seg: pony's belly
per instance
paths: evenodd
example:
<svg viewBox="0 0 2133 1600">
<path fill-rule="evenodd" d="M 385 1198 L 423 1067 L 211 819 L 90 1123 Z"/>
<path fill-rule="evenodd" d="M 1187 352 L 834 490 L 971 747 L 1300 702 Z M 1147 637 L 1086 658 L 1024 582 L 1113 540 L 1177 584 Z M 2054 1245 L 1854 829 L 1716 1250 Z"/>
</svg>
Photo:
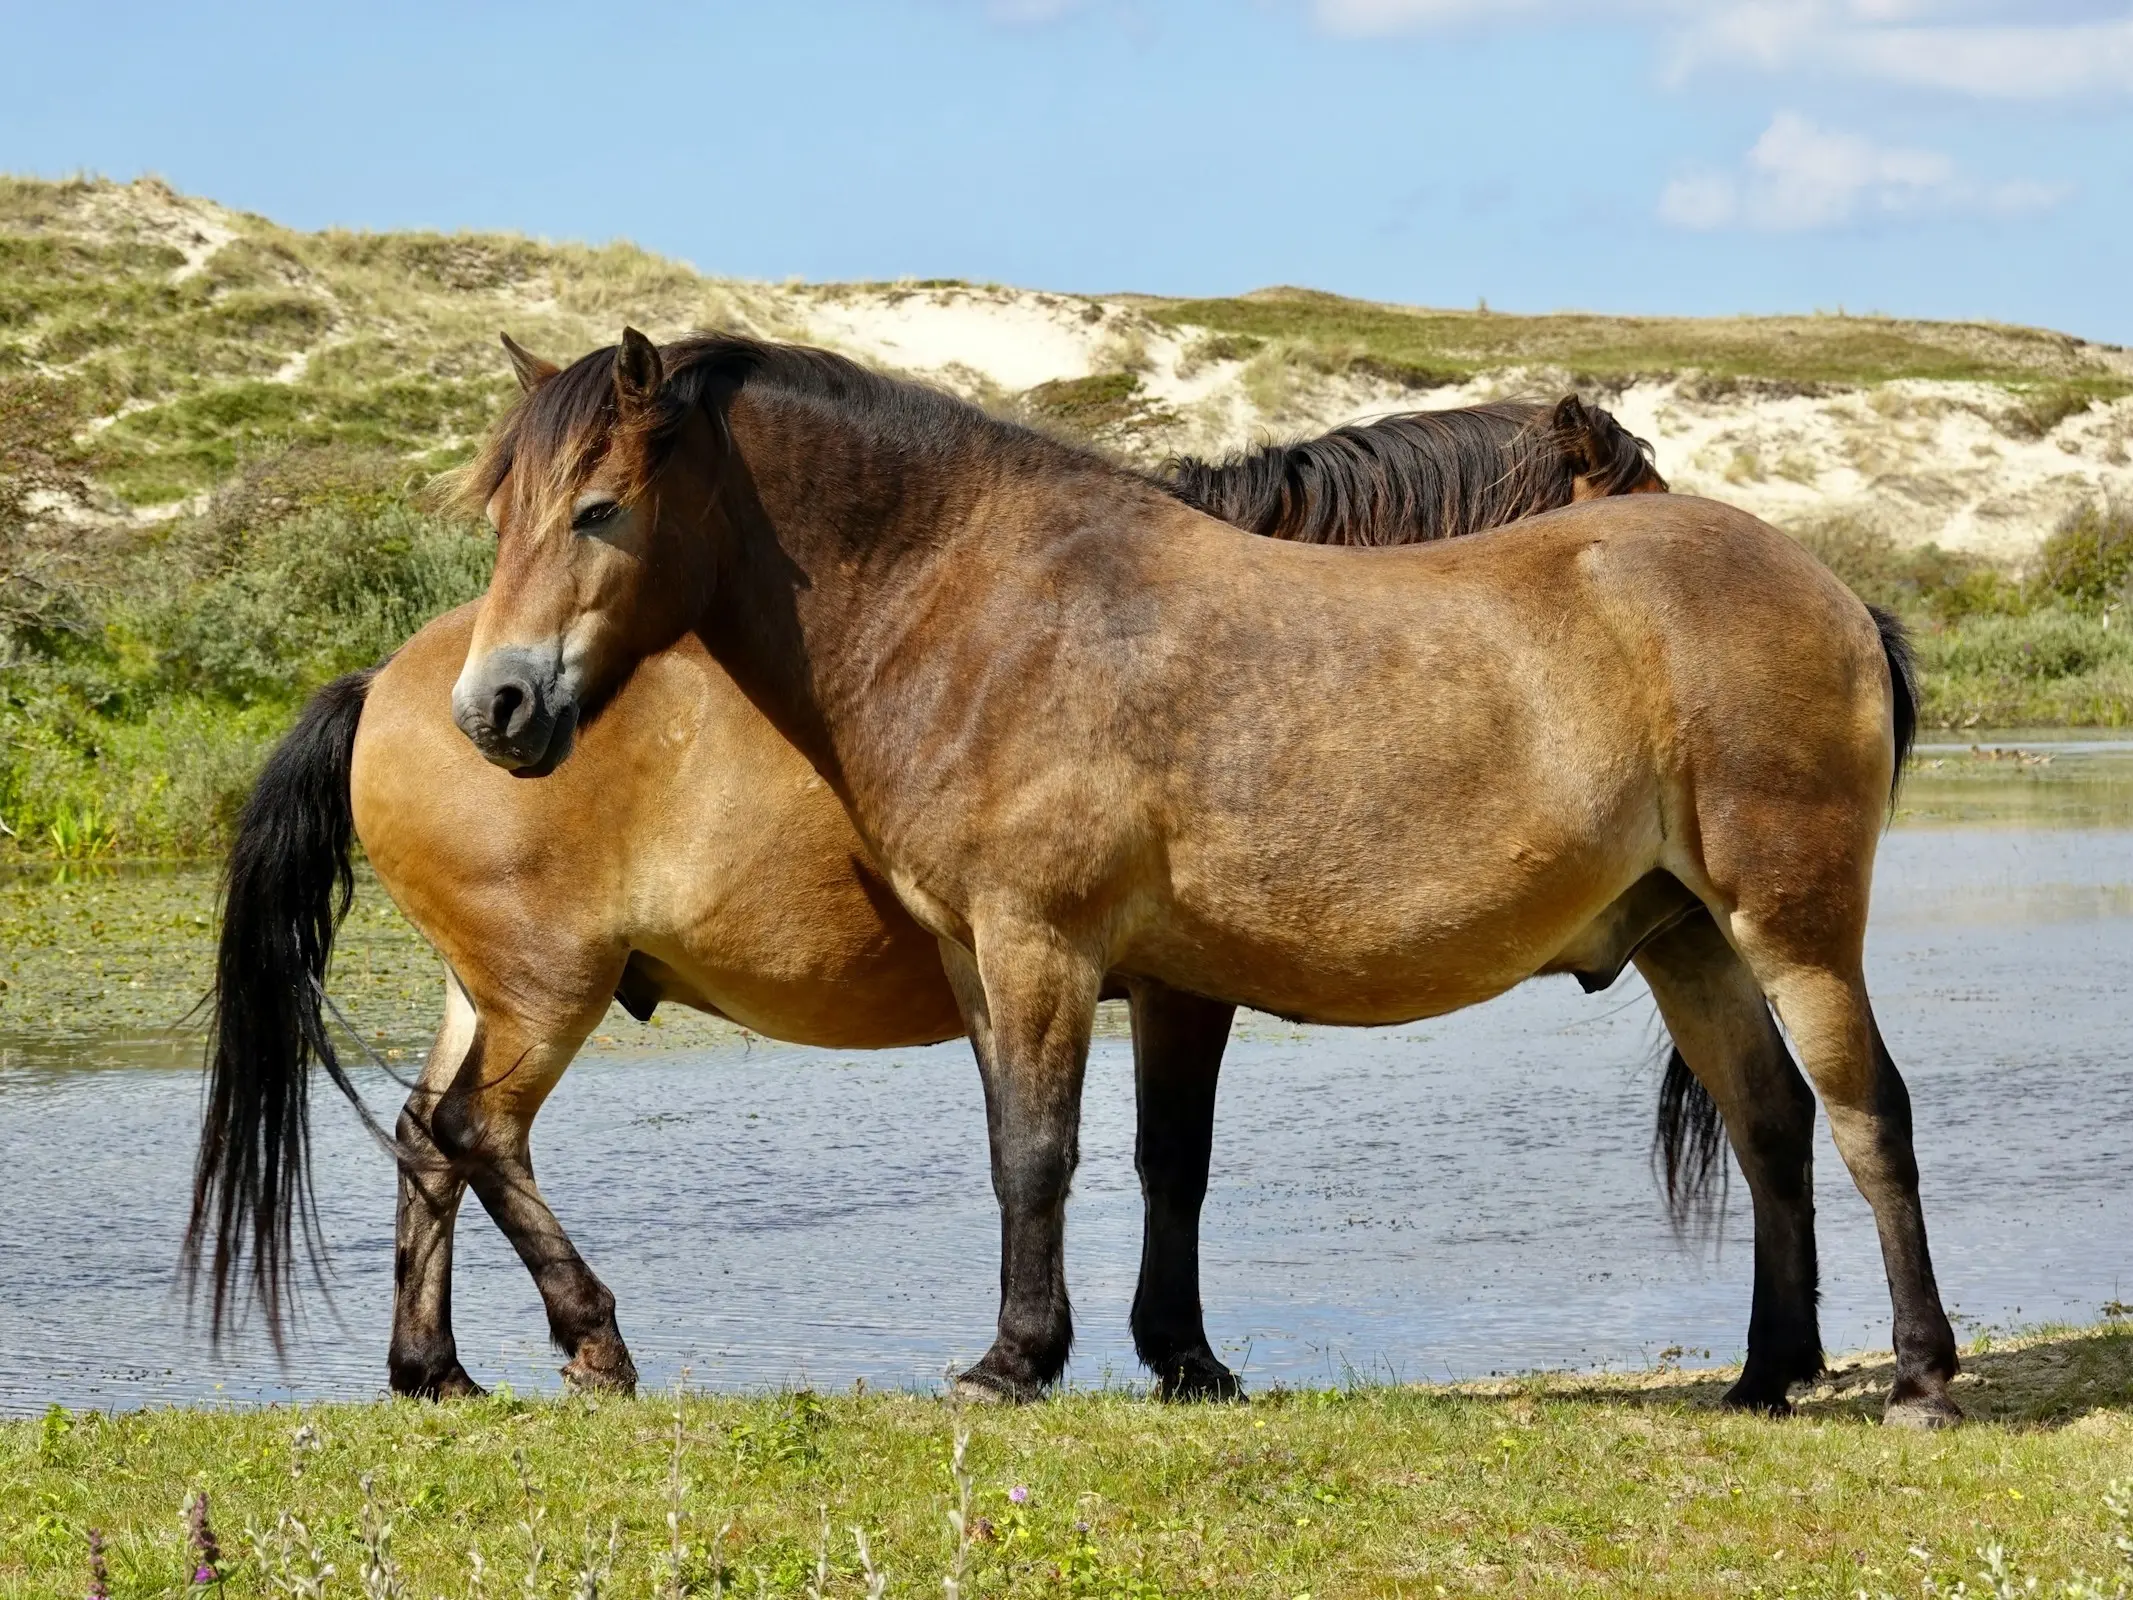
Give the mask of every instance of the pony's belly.
<svg viewBox="0 0 2133 1600">
<path fill-rule="evenodd" d="M 852 931 L 794 922 L 783 940 L 751 941 L 738 950 L 727 937 L 704 939 L 700 928 L 670 938 L 640 937 L 638 946 L 657 958 L 657 998 L 719 1015 L 770 1039 L 822 1048 L 873 1049 L 932 1043 L 962 1035 L 963 1026 L 933 940 L 914 929 L 862 930 L 850 942 L 819 936 Z"/>
<path fill-rule="evenodd" d="M 1553 956 L 1592 918 L 1589 909 L 1579 905 L 1551 914 L 1367 931 L 1328 920 L 1277 927 L 1181 927 L 1164 936 L 1137 943 L 1128 968 L 1182 988 L 1297 1020 L 1342 1025 L 1384 1025 L 1446 1014 L 1493 998 L 1548 967 Z"/>
<path fill-rule="evenodd" d="M 1302 875 L 1302 887 L 1275 894 L 1203 880 L 1153 916 L 1133 943 L 1132 968 L 1180 987 L 1300 1020 L 1359 1025 L 1389 1024 L 1444 1014 L 1493 998 L 1591 944 L 1616 905 L 1652 868 L 1645 840 L 1613 849 L 1591 846 L 1532 856 L 1463 875 L 1438 870 Z"/>
</svg>

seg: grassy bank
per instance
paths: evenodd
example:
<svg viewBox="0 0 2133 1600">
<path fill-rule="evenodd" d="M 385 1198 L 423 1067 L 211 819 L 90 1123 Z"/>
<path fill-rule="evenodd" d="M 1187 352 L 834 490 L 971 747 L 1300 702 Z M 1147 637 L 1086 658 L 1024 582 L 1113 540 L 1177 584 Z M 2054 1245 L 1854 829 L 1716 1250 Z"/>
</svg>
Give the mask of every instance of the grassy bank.
<svg viewBox="0 0 2133 1600">
<path fill-rule="evenodd" d="M 0 872 L 0 1065 L 14 1048 L 53 1049 L 79 1061 L 84 1045 L 122 1041 L 142 1047 L 133 1058 L 192 1065 L 198 1058 L 201 1018 L 194 1010 L 213 979 L 219 873 L 207 863 L 144 867 L 57 862 Z M 442 969 L 437 955 L 400 913 L 367 870 L 358 869 L 356 900 L 337 938 L 332 980 L 333 994 L 373 1047 L 392 1061 L 422 1058 L 436 1032 L 443 1006 Z M 670 1005 L 642 1024 L 616 1006 L 591 1041 L 594 1049 L 663 1050 L 730 1044 L 747 1037 L 736 1025 Z"/>
<path fill-rule="evenodd" d="M 1870 385 L 1908 378 L 1975 381 L 2000 385 L 2030 397 L 2041 412 L 2127 392 L 2127 376 L 2102 350 L 2064 335 L 2000 324 L 1922 322 L 1873 316 L 1695 318 L 1602 316 L 1578 313 L 1533 316 L 1378 304 L 1306 289 L 1276 287 L 1238 298 L 1147 301 L 1154 320 L 1174 326 L 1209 329 L 1229 359 L 1279 352 L 1328 370 L 1362 370 L 1422 388 L 1516 367 L 1558 370 L 1576 384 L 1603 389 L 1694 373 L 1711 388 L 1757 386 L 1778 393 L 1809 393 L 1820 387 Z"/>
<path fill-rule="evenodd" d="M 46 1417 L 0 1426 L 0 1594 L 52 1596 L 89 1593 L 89 1532 L 99 1530 L 112 1596 L 180 1595 L 207 1559 L 180 1519 L 180 1504 L 202 1491 L 219 1552 L 209 1566 L 229 1595 L 867 1594 L 854 1528 L 891 1595 L 935 1594 L 960 1569 L 960 1595 L 1169 1596 L 1599 1595 L 2016 1593 L 2032 1577 L 2051 1595 L 2119 1594 L 2133 1577 L 2133 1335 L 2090 1329 L 1971 1351 L 1962 1391 L 1974 1422 L 1948 1435 L 1891 1434 L 1871 1422 L 1885 1364 L 1853 1363 L 1782 1425 L 1715 1412 L 1720 1377 L 1664 1371 L 1620 1380 L 1541 1379 L 1471 1387 L 1261 1393 L 1249 1407 L 1174 1409 L 1122 1394 L 1072 1395 L 1023 1410 L 955 1413 L 937 1401 L 902 1395 L 523 1401 Z M 1980 1573 L 1997 1560 L 2014 1588 L 1981 1587 Z M 969 1435 L 958 1475 L 953 1439 Z"/>
</svg>

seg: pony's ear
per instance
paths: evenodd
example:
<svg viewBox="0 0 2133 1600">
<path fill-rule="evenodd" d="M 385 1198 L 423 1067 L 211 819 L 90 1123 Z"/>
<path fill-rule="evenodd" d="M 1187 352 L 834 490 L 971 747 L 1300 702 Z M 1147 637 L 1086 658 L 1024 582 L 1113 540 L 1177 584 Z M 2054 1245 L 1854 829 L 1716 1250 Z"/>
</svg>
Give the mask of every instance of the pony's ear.
<svg viewBox="0 0 2133 1600">
<path fill-rule="evenodd" d="M 658 392 L 664 377 L 663 365 L 657 349 L 644 334 L 632 327 L 625 327 L 615 358 L 614 379 L 618 400 L 625 411 L 648 403 Z"/>
<path fill-rule="evenodd" d="M 556 364 L 535 355 L 516 342 L 508 333 L 499 334 L 501 342 L 509 357 L 515 374 L 523 392 L 529 394 L 558 373 L 559 369 Z"/>
<path fill-rule="evenodd" d="M 1560 447 L 1571 460 L 1574 472 L 1581 475 L 1591 472 L 1599 465 L 1600 458 L 1592 418 L 1579 397 L 1574 394 L 1564 396 L 1555 407 L 1550 425 Z"/>
</svg>

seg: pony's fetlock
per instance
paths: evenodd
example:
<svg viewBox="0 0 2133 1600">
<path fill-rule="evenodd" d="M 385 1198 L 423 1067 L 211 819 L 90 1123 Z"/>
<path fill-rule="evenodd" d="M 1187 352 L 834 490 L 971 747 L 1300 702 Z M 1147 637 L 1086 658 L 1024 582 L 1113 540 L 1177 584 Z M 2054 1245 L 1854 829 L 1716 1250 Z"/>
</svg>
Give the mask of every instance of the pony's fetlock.
<svg viewBox="0 0 2133 1600">
<path fill-rule="evenodd" d="M 1245 1397 L 1239 1377 L 1203 1345 L 1198 1349 L 1174 1356 L 1156 1366 L 1156 1395 L 1160 1400 L 1176 1402 L 1213 1402 L 1242 1401 Z"/>
<path fill-rule="evenodd" d="M 393 1393 L 408 1398 L 435 1400 L 479 1398 L 488 1393 L 466 1371 L 449 1347 L 439 1352 L 408 1353 L 393 1352 L 388 1361 L 389 1381 Z"/>
</svg>

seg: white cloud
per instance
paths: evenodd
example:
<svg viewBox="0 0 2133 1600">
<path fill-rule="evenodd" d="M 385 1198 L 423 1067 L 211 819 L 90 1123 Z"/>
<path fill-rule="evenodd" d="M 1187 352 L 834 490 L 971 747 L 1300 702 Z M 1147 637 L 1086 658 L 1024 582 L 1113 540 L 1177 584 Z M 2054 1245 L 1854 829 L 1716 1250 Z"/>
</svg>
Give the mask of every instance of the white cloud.
<svg viewBox="0 0 2133 1600">
<path fill-rule="evenodd" d="M 1861 75 L 1993 98 L 2043 98 L 2090 93 L 2133 93 L 2133 16 L 2109 22 L 2048 27 L 1934 27 L 1865 30 L 1835 41 L 1835 63 Z"/>
<path fill-rule="evenodd" d="M 1737 172 L 1695 172 L 1670 182 L 1660 199 L 1660 217 L 1676 226 L 1701 231 L 1737 227 L 1768 231 L 1805 231 L 1867 220 L 1962 214 L 2009 217 L 2047 209 L 2065 197 L 2067 187 L 2024 182 L 1983 184 L 1964 177 L 1947 155 L 1935 151 L 1878 144 L 1860 136 L 1823 129 L 1796 113 L 1780 112 L 1746 155 Z"/>
<path fill-rule="evenodd" d="M 1053 22 L 1084 8 L 1085 0 L 986 0 L 985 12 L 989 20 L 1009 26 L 1033 26 Z"/>
<path fill-rule="evenodd" d="M 1544 15 L 1556 9 L 1548 0 L 1316 0 L 1314 11 L 1316 21 L 1323 29 L 1337 34 L 1362 37 L 1386 35 L 1482 20 L 1505 20 L 1522 15 Z"/>
<path fill-rule="evenodd" d="M 1530 21 L 1566 25 L 1643 21 L 1658 29 L 1669 76 L 1678 78 L 1715 64 L 1745 65 L 1778 72 L 1817 70 L 1992 98 L 2027 99 L 2098 93 L 2133 93 L 2133 5 L 2125 0 L 1681 0 L 1312 0 L 1314 19 L 1327 32 L 1350 36 L 1381 36 L 1465 24 L 1504 26 Z"/>
</svg>

